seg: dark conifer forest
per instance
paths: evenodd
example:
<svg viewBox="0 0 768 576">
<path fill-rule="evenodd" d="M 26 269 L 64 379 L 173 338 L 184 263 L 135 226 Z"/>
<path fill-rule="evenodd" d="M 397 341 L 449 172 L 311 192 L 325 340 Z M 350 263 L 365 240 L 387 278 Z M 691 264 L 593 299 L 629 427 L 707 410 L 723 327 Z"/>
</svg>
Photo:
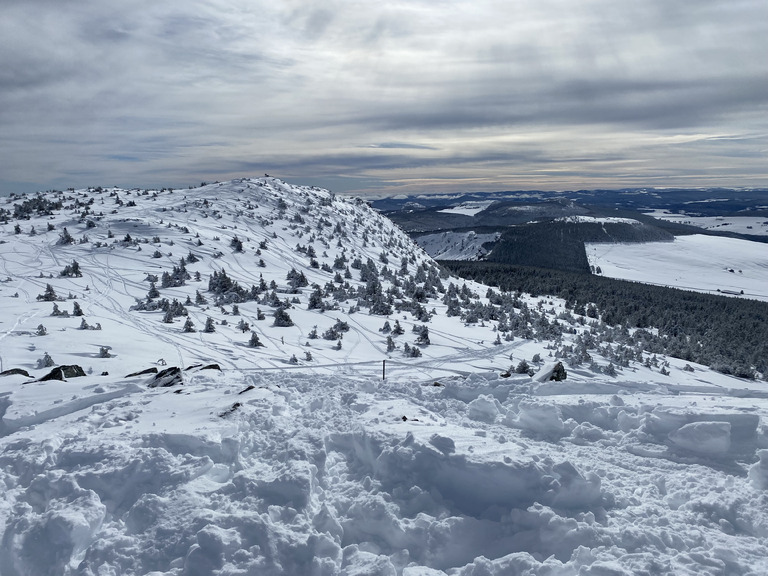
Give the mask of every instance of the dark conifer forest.
<svg viewBox="0 0 768 576">
<path fill-rule="evenodd" d="M 519 266 L 495 262 L 441 261 L 452 273 L 506 290 L 529 293 L 533 295 L 552 295 L 565 299 L 569 308 L 575 313 L 599 319 L 597 328 L 622 327 L 621 333 L 631 333 L 631 337 L 647 339 L 651 351 L 707 365 L 720 372 L 753 379 L 755 372 L 768 372 L 768 303 L 747 299 L 706 294 L 559 270 Z M 610 338 L 616 337 L 612 330 Z"/>
</svg>

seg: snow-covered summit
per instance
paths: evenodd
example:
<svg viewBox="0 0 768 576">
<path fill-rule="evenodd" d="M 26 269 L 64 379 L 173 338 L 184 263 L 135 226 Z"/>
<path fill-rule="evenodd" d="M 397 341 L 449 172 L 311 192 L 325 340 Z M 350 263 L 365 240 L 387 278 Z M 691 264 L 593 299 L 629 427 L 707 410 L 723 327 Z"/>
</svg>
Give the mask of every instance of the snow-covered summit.
<svg viewBox="0 0 768 576">
<path fill-rule="evenodd" d="M 645 350 L 642 331 L 629 332 L 577 314 L 557 299 L 505 293 L 448 275 L 399 229 L 360 200 L 264 177 L 172 190 L 83 189 L 15 197 L 0 205 L 0 370 L 0 572 L 3 576 L 137 574 L 199 575 L 294 574 L 498 575 L 509 574 L 756 574 L 768 571 L 766 393 L 756 384 Z"/>
</svg>

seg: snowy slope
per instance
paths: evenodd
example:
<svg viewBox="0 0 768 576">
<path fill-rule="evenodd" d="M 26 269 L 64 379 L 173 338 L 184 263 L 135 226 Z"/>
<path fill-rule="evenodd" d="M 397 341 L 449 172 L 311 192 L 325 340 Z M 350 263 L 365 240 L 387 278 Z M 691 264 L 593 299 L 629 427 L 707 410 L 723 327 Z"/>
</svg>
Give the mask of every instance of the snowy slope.
<svg viewBox="0 0 768 576">
<path fill-rule="evenodd" d="M 768 572 L 768 447 L 766 391 L 762 384 L 716 374 L 702 367 L 636 350 L 632 360 L 616 365 L 619 344 L 589 348 L 590 361 L 566 363 L 567 380 L 550 381 L 555 364 L 596 328 L 554 299 L 511 298 L 446 275 L 399 230 L 360 201 L 263 177 L 174 191 L 84 190 L 11 200 L 0 228 L 0 363 L 30 373 L 0 376 L 0 479 L 6 487 L 0 499 L 0 575 L 53 574 L 400 574 L 409 576 L 441 574 L 758 574 Z M 58 365 L 79 364 L 87 375 L 43 382 L 45 353 Z M 155 374 L 136 372 L 178 367 L 182 384 L 153 387 Z M 153 307 L 165 299 L 185 308 L 178 317 Z M 184 257 L 187 279 L 162 283 Z M 219 291 L 222 271 L 244 290 Z M 274 326 L 278 309 L 290 315 L 293 326 Z M 75 261 L 82 275 L 61 275 Z M 533 374 L 513 373 L 526 359 Z M 49 284 L 59 299 L 41 300 Z M 148 298 L 153 274 L 159 295 Z M 73 242 L 61 242 L 65 226 Z M 254 333 L 263 346 L 249 346 Z M 183 331 L 188 318 L 196 331 Z"/>
<path fill-rule="evenodd" d="M 471 231 L 469 232 L 444 232 L 419 236 L 415 240 L 418 245 L 433 258 L 443 260 L 478 260 L 488 253 L 487 249 L 482 246 L 487 243 L 499 241 L 500 233 L 480 234 Z"/>
</svg>

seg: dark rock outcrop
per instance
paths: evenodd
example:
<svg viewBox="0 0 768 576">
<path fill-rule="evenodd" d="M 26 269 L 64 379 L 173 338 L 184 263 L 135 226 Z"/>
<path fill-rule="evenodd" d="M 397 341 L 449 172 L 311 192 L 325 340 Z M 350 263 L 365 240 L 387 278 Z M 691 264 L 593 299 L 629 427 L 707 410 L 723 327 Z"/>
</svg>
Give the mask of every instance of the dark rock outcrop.
<svg viewBox="0 0 768 576">
<path fill-rule="evenodd" d="M 150 374 L 157 374 L 158 371 L 156 367 L 150 367 L 150 368 L 140 371 L 129 374 L 125 376 L 126 378 Z"/>
<path fill-rule="evenodd" d="M 567 374 L 562 362 L 557 362 L 553 370 L 550 380 L 557 381 L 563 381 L 567 379 Z"/>
<path fill-rule="evenodd" d="M 58 366 L 54 368 L 47 374 L 39 379 L 38 381 L 43 381 L 58 380 L 62 381 L 68 378 L 81 377 L 87 376 L 85 372 L 79 365 L 65 365 L 61 366 Z"/>
<path fill-rule="evenodd" d="M 175 367 L 170 367 L 160 371 L 149 381 L 148 386 L 152 388 L 157 387 L 169 387 L 177 385 L 183 385 L 183 378 L 181 368 Z"/>
<path fill-rule="evenodd" d="M 0 377 L 4 376 L 17 375 L 22 375 L 29 378 L 33 377 L 25 370 L 20 368 L 19 368 L 13 368 L 0 372 Z"/>
</svg>

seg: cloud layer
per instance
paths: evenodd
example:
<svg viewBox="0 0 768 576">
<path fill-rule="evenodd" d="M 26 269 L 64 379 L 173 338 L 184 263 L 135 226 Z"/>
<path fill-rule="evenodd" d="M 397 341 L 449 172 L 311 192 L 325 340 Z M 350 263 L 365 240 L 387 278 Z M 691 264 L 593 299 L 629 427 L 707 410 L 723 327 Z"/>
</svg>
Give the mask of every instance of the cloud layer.
<svg viewBox="0 0 768 576">
<path fill-rule="evenodd" d="M 178 185 L 268 172 L 290 180 L 364 193 L 531 188 L 553 189 L 658 185 L 768 185 L 768 34 L 768 4 L 763 0 L 629 0 L 623 3 L 604 0 L 476 0 L 313 1 L 193 0 L 107 2 L 92 0 L 7 0 L 0 27 L 0 191 L 111 184 L 146 186 Z"/>
</svg>

